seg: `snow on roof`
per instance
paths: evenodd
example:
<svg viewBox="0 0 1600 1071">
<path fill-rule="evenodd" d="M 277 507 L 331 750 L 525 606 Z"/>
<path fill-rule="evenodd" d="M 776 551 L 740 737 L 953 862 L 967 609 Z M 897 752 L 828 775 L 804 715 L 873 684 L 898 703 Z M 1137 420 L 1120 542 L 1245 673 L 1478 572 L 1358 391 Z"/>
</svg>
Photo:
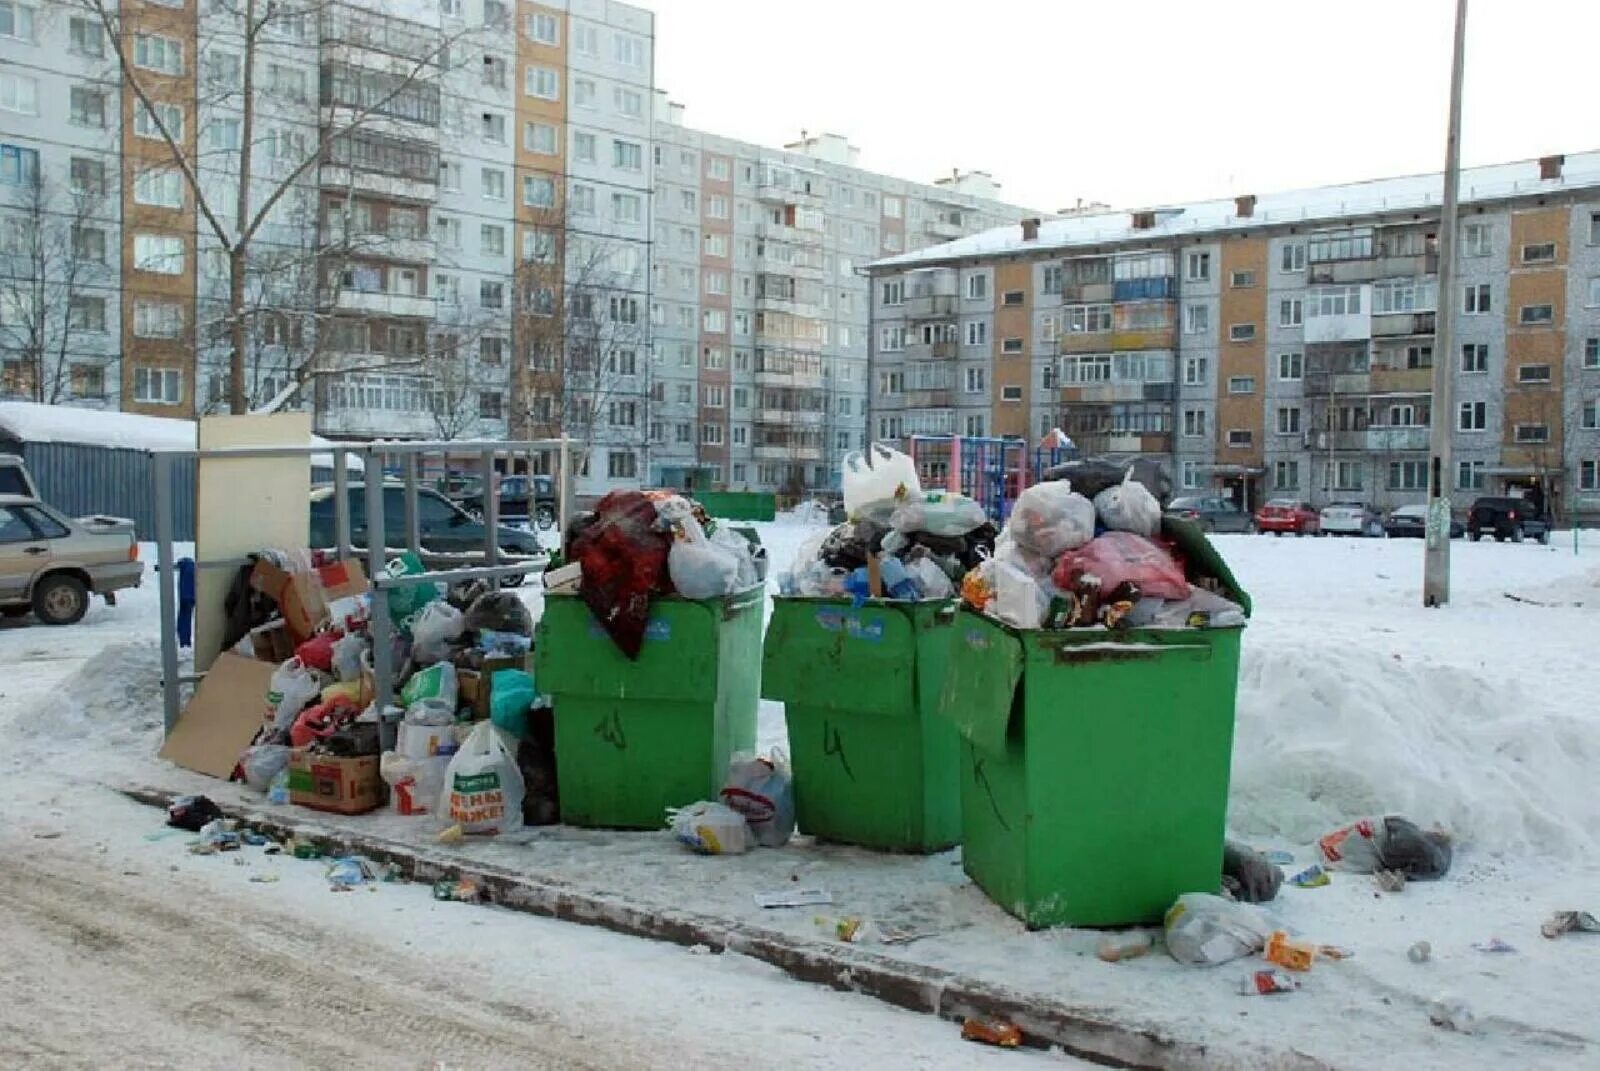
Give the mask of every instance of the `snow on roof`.
<svg viewBox="0 0 1600 1071">
<path fill-rule="evenodd" d="M 197 442 L 195 421 L 68 406 L 18 402 L 0 402 L 0 438 L 25 443 L 70 443 L 139 450 L 195 450 Z M 314 455 L 314 463 L 332 466 L 332 454 Z M 334 445 L 327 440 L 313 435 L 307 445 L 325 447 Z M 359 458 L 348 458 L 351 468 L 360 468 Z"/>
<path fill-rule="evenodd" d="M 868 266 L 872 272 L 1029 252 L 1062 250 L 1080 246 L 1149 242 L 1224 231 L 1312 222 L 1330 223 L 1353 216 L 1412 211 L 1440 206 L 1443 194 L 1442 172 L 1259 195 L 1252 216 L 1239 218 L 1234 198 L 1043 220 L 1036 240 L 1024 241 L 1019 225 L 1012 224 L 916 251 L 878 260 Z M 1566 155 L 1561 178 L 1540 179 L 1540 160 L 1527 160 L 1461 170 L 1459 198 L 1463 204 L 1600 187 L 1600 151 Z M 1135 211 L 1154 214 L 1154 226 L 1136 230 L 1132 224 Z"/>
</svg>

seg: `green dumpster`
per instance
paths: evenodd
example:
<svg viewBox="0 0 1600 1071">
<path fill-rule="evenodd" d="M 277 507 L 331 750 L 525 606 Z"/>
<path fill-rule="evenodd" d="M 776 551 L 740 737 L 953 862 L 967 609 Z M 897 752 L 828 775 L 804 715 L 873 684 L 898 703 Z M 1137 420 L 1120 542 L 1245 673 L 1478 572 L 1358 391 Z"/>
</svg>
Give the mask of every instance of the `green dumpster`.
<svg viewBox="0 0 1600 1071">
<path fill-rule="evenodd" d="M 563 822 L 586 827 L 657 829 L 664 825 L 667 809 L 718 797 L 733 752 L 755 750 L 762 634 L 763 587 L 756 587 L 722 599 L 694 601 L 672 596 L 654 601 L 640 659 L 631 662 L 615 646 L 578 595 L 547 593 L 535 648 L 535 675 L 541 691 L 553 699 L 557 773 Z"/>
<path fill-rule="evenodd" d="M 799 830 L 827 840 L 881 849 L 921 852 L 939 851 L 960 842 L 960 815 L 957 779 L 959 740 L 952 723 L 938 716 L 938 705 L 956 634 L 956 604 L 952 601 L 907 602 L 871 600 L 858 607 L 836 598 L 777 597 L 764 648 L 763 696 L 785 703 Z"/>
<path fill-rule="evenodd" d="M 1242 628 L 1109 631 L 1103 630 L 1019 631 L 970 610 L 962 610 L 940 709 L 961 731 L 960 784 L 964 870 L 996 903 L 1032 928 L 1056 925 L 1113 926 L 1157 922 L 1182 892 L 1216 892 L 1221 873 Z M 1250 603 L 1202 535 L 1177 531 L 1189 554 L 1248 611 Z"/>
</svg>

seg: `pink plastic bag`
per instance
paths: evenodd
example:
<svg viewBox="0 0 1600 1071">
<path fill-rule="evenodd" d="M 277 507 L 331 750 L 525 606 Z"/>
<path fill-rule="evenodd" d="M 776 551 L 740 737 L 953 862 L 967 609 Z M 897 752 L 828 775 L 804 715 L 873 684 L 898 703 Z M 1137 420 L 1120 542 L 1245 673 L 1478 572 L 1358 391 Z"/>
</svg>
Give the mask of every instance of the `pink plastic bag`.
<svg viewBox="0 0 1600 1071">
<path fill-rule="evenodd" d="M 1187 599 L 1191 592 L 1181 568 L 1167 552 L 1149 540 L 1132 532 L 1109 530 L 1078 549 L 1061 554 L 1053 574 L 1054 585 L 1064 591 L 1073 590 L 1076 577 L 1087 572 L 1101 579 L 1101 590 L 1109 592 L 1127 580 L 1137 584 L 1143 597 L 1176 600 Z"/>
</svg>

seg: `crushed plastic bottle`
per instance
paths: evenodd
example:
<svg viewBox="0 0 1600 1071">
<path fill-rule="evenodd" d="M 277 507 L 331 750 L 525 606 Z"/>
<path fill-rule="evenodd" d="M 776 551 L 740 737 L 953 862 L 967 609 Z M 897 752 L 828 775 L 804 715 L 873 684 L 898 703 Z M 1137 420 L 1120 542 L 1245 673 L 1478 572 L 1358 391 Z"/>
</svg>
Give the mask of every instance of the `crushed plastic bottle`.
<svg viewBox="0 0 1600 1071">
<path fill-rule="evenodd" d="M 289 776 L 288 769 L 284 768 L 277 773 L 270 782 L 267 794 L 267 802 L 272 805 L 281 806 L 289 804 Z"/>
</svg>

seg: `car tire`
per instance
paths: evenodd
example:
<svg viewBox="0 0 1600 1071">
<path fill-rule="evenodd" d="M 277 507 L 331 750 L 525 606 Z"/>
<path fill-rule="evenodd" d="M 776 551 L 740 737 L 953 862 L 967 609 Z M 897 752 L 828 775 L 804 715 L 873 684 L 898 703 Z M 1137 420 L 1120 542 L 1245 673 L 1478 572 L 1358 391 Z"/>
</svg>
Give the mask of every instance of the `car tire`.
<svg viewBox="0 0 1600 1071">
<path fill-rule="evenodd" d="M 1537 538 L 1537 542 L 1541 545 L 1548 545 L 1550 542 L 1550 532 L 1547 528 L 1545 531 L 1541 532 Z"/>
<path fill-rule="evenodd" d="M 537 508 L 535 515 L 535 521 L 539 529 L 546 530 L 553 528 L 556 522 L 555 510 L 546 504 Z"/>
<path fill-rule="evenodd" d="M 1272 532 L 1273 535 L 1277 537 L 1282 537 L 1284 533 L 1282 529 L 1277 529 Z"/>
<path fill-rule="evenodd" d="M 75 624 L 84 617 L 89 605 L 89 591 L 81 579 L 68 574 L 55 574 L 44 579 L 35 589 L 33 599 L 33 612 L 41 623 L 52 626 L 61 626 Z"/>
<path fill-rule="evenodd" d="M 1522 543 L 1524 540 L 1524 529 L 1519 525 L 1512 529 L 1510 538 L 1513 543 Z"/>
</svg>

